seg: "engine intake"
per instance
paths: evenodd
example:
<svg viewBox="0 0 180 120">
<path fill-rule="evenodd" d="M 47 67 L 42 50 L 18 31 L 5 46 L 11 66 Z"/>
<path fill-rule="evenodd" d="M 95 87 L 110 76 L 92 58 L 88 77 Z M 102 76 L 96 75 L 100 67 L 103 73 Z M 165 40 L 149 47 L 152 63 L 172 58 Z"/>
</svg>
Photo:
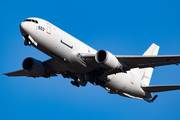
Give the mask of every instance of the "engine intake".
<svg viewBox="0 0 180 120">
<path fill-rule="evenodd" d="M 95 56 L 95 58 L 96 62 L 100 64 L 101 66 L 106 68 L 110 70 L 119 70 L 123 71 L 123 66 L 122 65 L 115 56 L 116 55 L 114 55 L 109 52 L 105 50 L 101 50 L 97 52 Z"/>
<path fill-rule="evenodd" d="M 45 69 L 42 63 L 39 61 L 33 58 L 27 57 L 29 58 L 27 58 L 24 60 L 22 65 L 24 70 L 30 73 L 32 76 L 37 77 L 43 76 L 45 72 Z"/>
</svg>

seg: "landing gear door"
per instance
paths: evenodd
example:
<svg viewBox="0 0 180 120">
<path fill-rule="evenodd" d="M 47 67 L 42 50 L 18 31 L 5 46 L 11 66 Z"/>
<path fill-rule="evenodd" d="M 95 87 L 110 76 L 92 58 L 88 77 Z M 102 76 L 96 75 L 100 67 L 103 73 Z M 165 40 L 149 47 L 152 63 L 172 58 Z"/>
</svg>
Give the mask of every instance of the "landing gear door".
<svg viewBox="0 0 180 120">
<path fill-rule="evenodd" d="M 51 34 L 51 24 L 50 23 L 46 23 L 46 26 L 47 30 L 46 30 L 48 34 Z"/>
</svg>

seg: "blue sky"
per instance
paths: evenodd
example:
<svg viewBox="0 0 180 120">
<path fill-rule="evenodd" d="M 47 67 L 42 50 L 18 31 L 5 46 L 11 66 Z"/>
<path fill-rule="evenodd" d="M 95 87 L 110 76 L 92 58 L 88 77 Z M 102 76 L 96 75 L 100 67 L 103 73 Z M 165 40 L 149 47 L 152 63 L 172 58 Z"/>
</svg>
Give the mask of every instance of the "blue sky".
<svg viewBox="0 0 180 120">
<path fill-rule="evenodd" d="M 180 0 L 141 0 L 137 1 L 131 0 L 100 0 L 96 1 L 88 0 L 81 0 L 77 1 L 69 0 L 59 0 L 55 1 L 39 0 L 34 0 L 28 1 L 26 0 L 6 1 L 0 0 L 0 12 L 1 17 L 0 21 L 1 27 L 0 37 L 1 35 L 0 53 L 1 57 L 0 62 L 0 74 L 22 69 L 22 61 L 27 57 L 33 57 L 39 60 L 43 61 L 49 58 L 48 56 L 32 47 L 24 46 L 23 40 L 19 28 L 19 24 L 28 17 L 38 17 L 47 20 L 82 41 L 91 46 L 97 50 L 104 49 L 109 51 L 114 54 L 121 55 L 141 55 L 153 42 L 160 46 L 159 55 L 175 55 L 180 54 Z M 43 120 L 76 119 L 80 120 L 85 119 L 89 120 L 96 119 L 114 120 L 123 119 L 132 119 L 136 120 L 147 119 L 161 119 L 165 120 L 172 119 L 179 119 L 180 109 L 180 91 L 173 91 L 160 93 L 156 93 L 160 96 L 152 104 L 139 100 L 126 98 L 116 95 L 111 95 L 105 90 L 100 87 L 89 84 L 85 87 L 77 88 L 71 85 L 69 79 L 65 79 L 60 76 L 49 79 L 41 78 L 36 79 L 24 77 L 9 77 L 2 75 L 0 77 L 0 120 L 20 120 L 45 119 Z M 180 67 L 173 65 L 169 66 L 157 67 L 154 71 L 150 85 L 175 84 L 180 84 L 180 80 L 179 75 Z"/>
</svg>

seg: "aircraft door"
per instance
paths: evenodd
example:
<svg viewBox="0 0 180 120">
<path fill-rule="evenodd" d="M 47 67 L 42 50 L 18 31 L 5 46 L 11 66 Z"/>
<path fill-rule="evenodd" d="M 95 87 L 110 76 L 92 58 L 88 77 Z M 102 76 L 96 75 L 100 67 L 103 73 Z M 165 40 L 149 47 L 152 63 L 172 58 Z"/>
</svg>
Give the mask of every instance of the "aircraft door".
<svg viewBox="0 0 180 120">
<path fill-rule="evenodd" d="M 51 34 L 51 24 L 50 23 L 46 23 L 46 28 L 47 28 L 46 32 L 49 34 Z"/>
</svg>

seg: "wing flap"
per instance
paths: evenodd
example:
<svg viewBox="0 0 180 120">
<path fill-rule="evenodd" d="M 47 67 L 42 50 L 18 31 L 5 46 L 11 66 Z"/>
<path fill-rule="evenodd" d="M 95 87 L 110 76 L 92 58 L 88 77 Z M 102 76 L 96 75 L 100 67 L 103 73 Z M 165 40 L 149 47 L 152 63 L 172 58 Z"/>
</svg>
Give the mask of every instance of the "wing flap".
<svg viewBox="0 0 180 120">
<path fill-rule="evenodd" d="M 150 86 L 142 87 L 143 90 L 150 92 L 162 92 L 167 91 L 176 90 L 180 89 L 180 85 L 162 85 L 158 86 Z"/>
</svg>

